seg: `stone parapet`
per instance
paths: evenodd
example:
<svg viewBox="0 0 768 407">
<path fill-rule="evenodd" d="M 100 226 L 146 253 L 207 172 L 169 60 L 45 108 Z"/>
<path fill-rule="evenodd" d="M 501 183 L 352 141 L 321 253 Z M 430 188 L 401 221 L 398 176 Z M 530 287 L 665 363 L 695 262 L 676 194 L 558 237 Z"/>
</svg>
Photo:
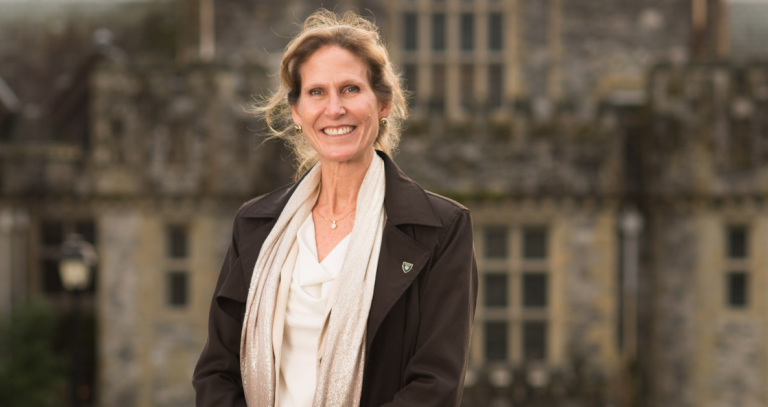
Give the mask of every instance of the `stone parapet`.
<svg viewBox="0 0 768 407">
<path fill-rule="evenodd" d="M 645 165 L 649 180 L 648 193 L 655 196 L 707 196 L 718 197 L 746 195 L 763 195 L 768 193 L 768 117 L 765 113 L 768 108 L 768 64 L 756 64 L 740 65 L 716 64 L 658 65 L 651 71 L 649 85 L 649 129 L 646 142 L 647 155 Z"/>
</svg>

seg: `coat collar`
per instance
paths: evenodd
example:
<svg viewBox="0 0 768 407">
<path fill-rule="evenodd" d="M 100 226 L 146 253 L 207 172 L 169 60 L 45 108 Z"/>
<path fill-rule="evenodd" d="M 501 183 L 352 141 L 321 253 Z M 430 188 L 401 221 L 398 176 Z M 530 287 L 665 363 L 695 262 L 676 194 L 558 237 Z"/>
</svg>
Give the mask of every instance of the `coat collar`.
<svg viewBox="0 0 768 407">
<path fill-rule="evenodd" d="M 405 175 L 386 153 L 376 150 L 377 154 L 383 159 L 385 166 L 385 182 L 386 188 L 384 204 L 387 215 L 388 221 L 395 225 L 410 224 L 438 227 L 442 225 L 424 189 Z M 263 196 L 251 205 L 245 208 L 240 216 L 244 218 L 278 218 L 301 179 L 297 182 L 283 187 Z"/>
</svg>

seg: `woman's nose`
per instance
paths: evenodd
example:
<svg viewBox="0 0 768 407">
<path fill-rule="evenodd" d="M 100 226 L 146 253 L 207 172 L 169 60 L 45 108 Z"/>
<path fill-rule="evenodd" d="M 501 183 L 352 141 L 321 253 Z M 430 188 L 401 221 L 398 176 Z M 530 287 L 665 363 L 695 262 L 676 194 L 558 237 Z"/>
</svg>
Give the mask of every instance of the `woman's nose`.
<svg viewBox="0 0 768 407">
<path fill-rule="evenodd" d="M 346 113 L 343 103 L 343 101 L 339 95 L 335 94 L 330 94 L 332 95 L 328 98 L 328 102 L 326 106 L 325 112 L 327 116 L 332 118 L 336 118 Z"/>
</svg>

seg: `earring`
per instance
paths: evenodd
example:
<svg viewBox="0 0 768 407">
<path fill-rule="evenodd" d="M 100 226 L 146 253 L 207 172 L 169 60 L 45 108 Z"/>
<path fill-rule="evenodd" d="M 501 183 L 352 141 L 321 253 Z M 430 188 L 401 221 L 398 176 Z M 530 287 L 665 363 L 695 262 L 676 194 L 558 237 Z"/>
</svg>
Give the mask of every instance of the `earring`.
<svg viewBox="0 0 768 407">
<path fill-rule="evenodd" d="M 386 118 L 382 118 L 380 121 L 381 125 L 382 125 L 386 126 L 388 123 L 388 119 Z"/>
<path fill-rule="evenodd" d="M 294 125 L 294 129 L 296 134 L 301 134 L 303 131 L 301 126 L 299 125 Z"/>
</svg>

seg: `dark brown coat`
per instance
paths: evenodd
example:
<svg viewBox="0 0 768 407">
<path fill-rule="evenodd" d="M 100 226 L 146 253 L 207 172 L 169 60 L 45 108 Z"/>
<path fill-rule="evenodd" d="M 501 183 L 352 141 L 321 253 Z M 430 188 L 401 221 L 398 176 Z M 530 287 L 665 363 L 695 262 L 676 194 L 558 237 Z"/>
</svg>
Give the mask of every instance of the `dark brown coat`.
<svg viewBox="0 0 768 407">
<path fill-rule="evenodd" d="M 406 177 L 386 155 L 379 153 L 385 161 L 386 187 L 385 209 L 388 217 L 384 231 L 373 297 L 367 325 L 366 358 L 360 407 L 397 406 L 458 406 L 462 392 L 477 294 L 478 278 L 473 246 L 473 231 L 469 211 L 456 202 L 425 191 L 417 184 Z M 197 406 L 204 407 L 246 406 L 240 373 L 239 354 L 242 323 L 249 284 L 255 263 L 262 245 L 292 193 L 295 183 L 245 203 L 235 217 L 232 240 L 219 277 L 210 311 L 208 337 L 193 376 Z M 413 263 L 412 271 L 404 273 L 403 262 Z"/>
</svg>

